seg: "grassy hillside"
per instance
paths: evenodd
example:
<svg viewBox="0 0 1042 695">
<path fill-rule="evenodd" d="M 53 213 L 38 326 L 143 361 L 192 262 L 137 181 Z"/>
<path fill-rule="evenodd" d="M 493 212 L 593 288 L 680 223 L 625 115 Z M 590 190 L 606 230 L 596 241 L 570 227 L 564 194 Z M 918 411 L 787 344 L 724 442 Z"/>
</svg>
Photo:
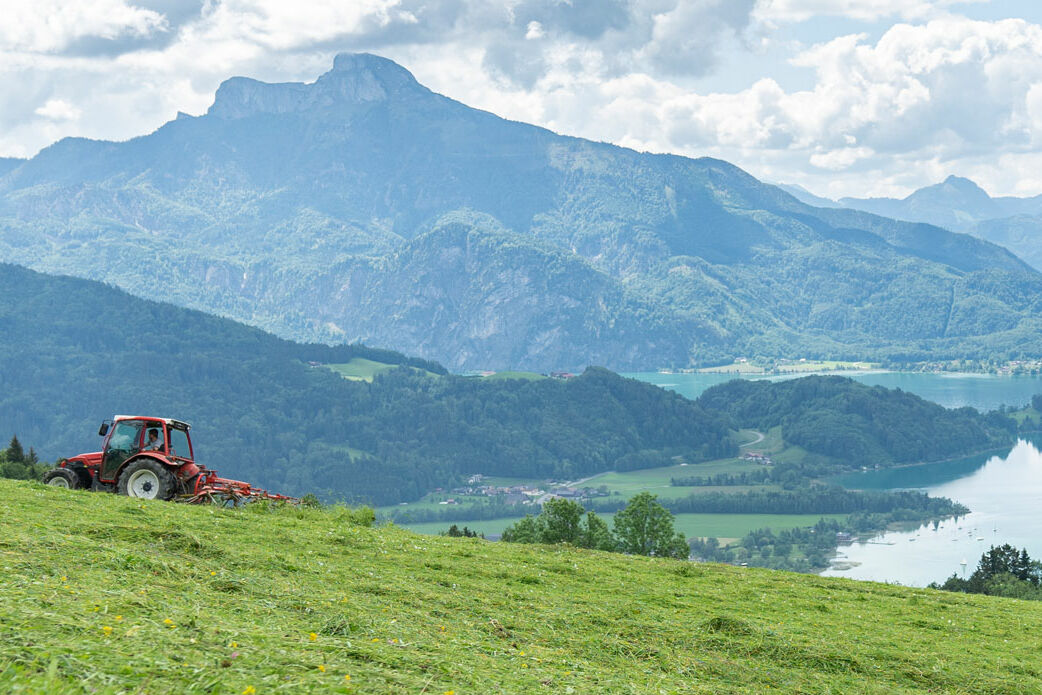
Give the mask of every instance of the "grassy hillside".
<svg viewBox="0 0 1042 695">
<path fill-rule="evenodd" d="M 5 507 L 0 524 L 0 686 L 3 692 L 73 693 L 162 692 L 230 694 L 301 693 L 745 693 L 775 690 L 806 693 L 1021 693 L 1042 691 L 1036 634 L 1042 627 L 1042 605 L 749 569 L 602 554 L 565 548 L 492 544 L 478 540 L 424 537 L 394 528 L 368 529 L 351 524 L 347 511 L 192 508 L 0 480 Z"/>
</svg>

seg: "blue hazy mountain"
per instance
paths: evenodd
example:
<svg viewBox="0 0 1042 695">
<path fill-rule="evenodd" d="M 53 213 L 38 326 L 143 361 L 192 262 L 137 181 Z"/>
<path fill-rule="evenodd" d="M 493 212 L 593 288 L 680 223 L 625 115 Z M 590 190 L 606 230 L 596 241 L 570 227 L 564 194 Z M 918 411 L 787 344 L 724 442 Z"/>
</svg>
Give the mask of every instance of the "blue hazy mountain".
<svg viewBox="0 0 1042 695">
<path fill-rule="evenodd" d="M 1014 197 L 992 197 L 971 180 L 950 175 L 944 182 L 917 190 L 904 199 L 882 198 L 859 199 L 843 198 L 838 202 L 843 206 L 903 220 L 928 223 L 956 231 L 965 232 L 1007 248 L 1037 269 L 1042 269 L 1042 196 L 1022 198 Z"/>
<path fill-rule="evenodd" d="M 16 158 L 0 157 L 0 177 L 24 163 L 27 160 Z"/>
<path fill-rule="evenodd" d="M 831 199 L 820 196 L 814 194 L 804 187 L 797 184 L 788 184 L 780 183 L 775 185 L 791 195 L 801 202 L 814 207 L 831 208 L 840 208 L 844 206 Z"/>
<path fill-rule="evenodd" d="M 332 69 L 312 83 L 268 84 L 240 77 L 222 83 L 207 114 L 180 116 L 151 134 L 120 143 L 66 138 L 0 176 L 0 260 L 102 280 L 137 294 L 232 317 L 294 339 L 362 341 L 441 361 L 451 367 L 575 368 L 594 362 L 620 368 L 691 364 L 740 354 L 917 358 L 1042 353 L 1039 315 L 1042 277 L 1002 247 L 926 224 L 900 222 L 859 211 L 811 207 L 723 161 L 646 153 L 557 134 L 466 106 L 422 87 L 407 70 L 386 59 L 364 54 L 337 56 Z"/>
</svg>

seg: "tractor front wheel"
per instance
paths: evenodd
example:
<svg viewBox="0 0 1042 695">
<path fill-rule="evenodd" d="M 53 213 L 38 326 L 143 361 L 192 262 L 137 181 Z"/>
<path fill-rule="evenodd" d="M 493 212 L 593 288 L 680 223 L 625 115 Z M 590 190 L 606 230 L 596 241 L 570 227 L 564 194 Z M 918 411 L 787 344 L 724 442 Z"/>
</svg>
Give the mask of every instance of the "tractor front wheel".
<svg viewBox="0 0 1042 695">
<path fill-rule="evenodd" d="M 118 488 L 119 494 L 137 498 L 169 500 L 173 497 L 176 491 L 176 477 L 164 466 L 151 458 L 145 458 L 132 461 L 125 468 L 119 479 Z"/>
<path fill-rule="evenodd" d="M 67 468 L 55 468 L 45 473 L 41 481 L 46 485 L 71 489 L 76 489 L 81 487 L 79 476 L 73 471 Z"/>
</svg>

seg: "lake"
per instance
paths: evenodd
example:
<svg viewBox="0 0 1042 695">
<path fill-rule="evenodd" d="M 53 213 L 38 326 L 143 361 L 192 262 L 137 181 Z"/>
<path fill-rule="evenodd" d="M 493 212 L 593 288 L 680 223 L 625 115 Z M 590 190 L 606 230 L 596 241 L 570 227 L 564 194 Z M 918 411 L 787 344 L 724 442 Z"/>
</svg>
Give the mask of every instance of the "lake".
<svg viewBox="0 0 1042 695">
<path fill-rule="evenodd" d="M 1042 455 L 1042 438 L 1031 441 L 1021 441 L 1011 450 L 970 457 L 954 461 L 848 475 L 835 480 L 850 488 L 875 489 L 916 489 L 957 500 L 972 510 L 968 516 L 906 531 L 881 534 L 866 542 L 840 547 L 834 567 L 823 575 L 924 586 L 934 581 L 941 582 L 953 573 L 967 576 L 974 570 L 981 554 L 991 546 L 1006 543 L 1026 549 L 1033 558 L 1042 558 Z M 1007 376 L 935 373 L 854 372 L 842 374 L 865 384 L 899 388 L 948 407 L 972 406 L 980 410 L 992 410 L 1003 404 L 1020 405 L 1028 403 L 1032 395 L 1042 392 L 1042 376 Z M 626 375 L 674 390 L 688 398 L 694 398 L 713 385 L 725 382 L 738 375 L 634 373 Z M 789 379 L 802 375 L 742 378 Z"/>
<path fill-rule="evenodd" d="M 1001 376 L 984 374 L 954 373 L 913 373 L 874 371 L 855 372 L 829 372 L 836 375 L 847 376 L 862 383 L 902 389 L 950 408 L 969 406 L 982 410 L 992 410 L 1002 405 L 1022 406 L 1030 402 L 1031 396 L 1042 393 L 1042 375 Z M 624 373 L 624 375 L 674 390 L 684 396 L 693 399 L 712 386 L 738 378 L 782 380 L 808 376 L 803 374 L 769 376 L 726 374 L 664 374 L 656 372 Z"/>
<path fill-rule="evenodd" d="M 1039 503 L 1042 498 L 1042 454 L 1037 446 L 1042 440 L 1021 441 L 1004 455 L 972 457 L 955 462 L 932 464 L 844 476 L 836 481 L 849 487 L 873 489 L 920 489 L 932 495 L 953 498 L 971 509 L 968 516 L 941 522 L 937 527 L 925 525 L 910 531 L 885 533 L 866 542 L 840 547 L 836 560 L 853 566 L 848 569 L 829 569 L 823 575 L 924 586 L 933 581 L 941 582 L 953 573 L 968 576 L 976 566 L 981 554 L 991 546 L 1006 543 L 1026 549 L 1033 558 L 1042 557 L 1042 516 L 1039 512 Z"/>
</svg>

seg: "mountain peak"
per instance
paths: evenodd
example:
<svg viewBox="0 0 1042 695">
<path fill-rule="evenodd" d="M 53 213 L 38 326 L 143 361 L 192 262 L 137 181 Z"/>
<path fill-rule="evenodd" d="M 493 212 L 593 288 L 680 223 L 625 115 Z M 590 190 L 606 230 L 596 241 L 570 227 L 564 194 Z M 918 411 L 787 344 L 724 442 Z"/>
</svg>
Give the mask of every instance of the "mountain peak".
<svg viewBox="0 0 1042 695">
<path fill-rule="evenodd" d="M 375 77 L 384 83 L 417 84 L 414 76 L 405 68 L 388 58 L 368 53 L 339 53 L 334 58 L 332 70 L 327 75 L 331 73 L 366 73 Z"/>
<path fill-rule="evenodd" d="M 980 192 L 986 194 L 980 186 L 970 179 L 953 175 L 949 175 L 944 181 L 942 185 L 948 187 L 967 192 Z"/>
<path fill-rule="evenodd" d="M 954 175 L 950 175 L 941 183 L 919 189 L 907 197 L 904 201 L 919 204 L 933 204 L 966 209 L 966 206 L 982 206 L 986 207 L 992 205 L 992 200 L 989 195 L 972 180 Z"/>
<path fill-rule="evenodd" d="M 342 53 L 335 56 L 332 69 L 322 75 L 313 83 L 266 83 L 243 77 L 233 77 L 223 82 L 218 89 L 208 114 L 225 119 L 241 118 L 261 113 L 313 112 L 317 109 L 339 107 L 378 102 L 407 93 L 426 94 L 431 93 L 419 84 L 408 70 L 388 59 L 365 53 L 350 54 Z"/>
</svg>

